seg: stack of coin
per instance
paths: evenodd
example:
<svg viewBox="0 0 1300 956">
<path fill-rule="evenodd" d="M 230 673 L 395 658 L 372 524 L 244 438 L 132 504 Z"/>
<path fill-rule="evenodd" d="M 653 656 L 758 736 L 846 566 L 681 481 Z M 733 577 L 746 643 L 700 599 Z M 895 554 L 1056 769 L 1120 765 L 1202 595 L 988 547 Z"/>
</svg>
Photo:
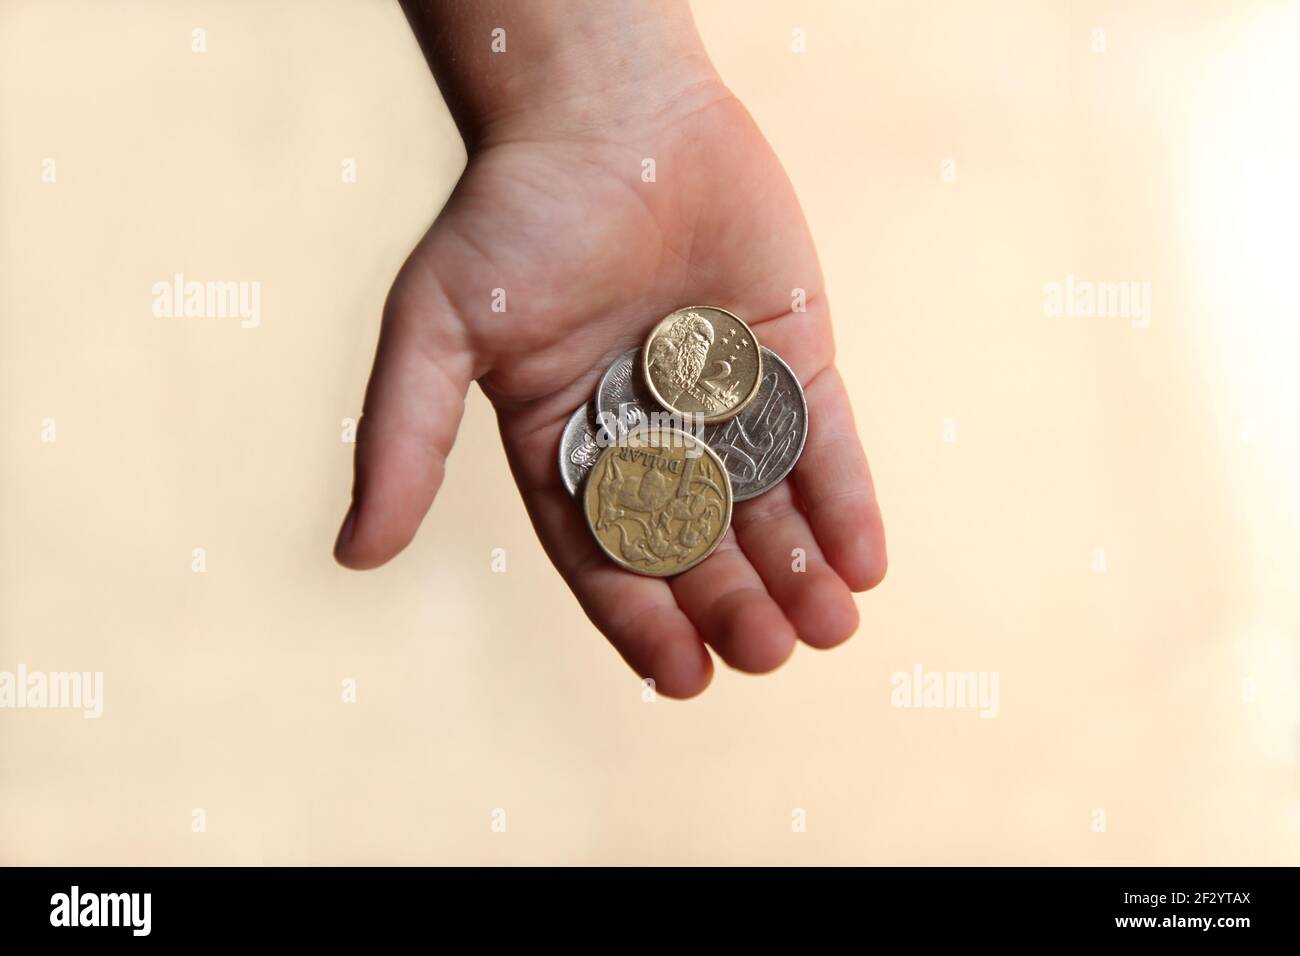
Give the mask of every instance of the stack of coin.
<svg viewBox="0 0 1300 956">
<path fill-rule="evenodd" d="M 673 311 L 654 327 L 642 348 L 627 351 L 601 377 L 594 399 L 574 412 L 562 433 L 558 463 L 566 489 L 580 499 L 593 535 L 606 554 L 621 567 L 645 575 L 670 577 L 707 559 L 727 532 L 734 502 L 751 499 L 771 489 L 787 476 L 803 451 L 808 429 L 807 405 L 799 381 L 781 358 L 759 344 L 752 330 L 737 316 L 717 307 L 695 306 Z"/>
</svg>

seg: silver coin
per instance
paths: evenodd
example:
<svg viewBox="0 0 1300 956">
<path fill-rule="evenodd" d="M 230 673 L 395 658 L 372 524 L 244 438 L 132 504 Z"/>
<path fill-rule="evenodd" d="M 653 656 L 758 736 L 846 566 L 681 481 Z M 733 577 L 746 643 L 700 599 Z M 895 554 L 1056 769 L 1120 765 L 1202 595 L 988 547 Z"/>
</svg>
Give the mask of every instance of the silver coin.
<svg viewBox="0 0 1300 956">
<path fill-rule="evenodd" d="M 594 465 L 599 457 L 602 448 L 597 441 L 598 428 L 594 403 L 588 402 L 577 409 L 570 417 L 563 431 L 559 448 L 559 470 L 564 484 L 570 495 L 576 495 L 586 475 Z"/>
<path fill-rule="evenodd" d="M 652 413 L 664 411 L 653 396 L 640 373 L 638 357 L 640 350 L 635 348 L 625 353 L 612 363 L 601 378 L 596 391 L 595 402 L 597 422 L 603 424 L 616 423 L 622 432 L 647 424 Z"/>
<path fill-rule="evenodd" d="M 762 347 L 762 377 L 757 394 L 738 415 L 726 421 L 705 426 L 701 437 L 725 464 L 731 480 L 735 502 L 751 499 L 771 489 L 789 474 L 802 453 L 808 433 L 808 411 L 803 389 L 789 366 L 772 351 Z"/>
</svg>

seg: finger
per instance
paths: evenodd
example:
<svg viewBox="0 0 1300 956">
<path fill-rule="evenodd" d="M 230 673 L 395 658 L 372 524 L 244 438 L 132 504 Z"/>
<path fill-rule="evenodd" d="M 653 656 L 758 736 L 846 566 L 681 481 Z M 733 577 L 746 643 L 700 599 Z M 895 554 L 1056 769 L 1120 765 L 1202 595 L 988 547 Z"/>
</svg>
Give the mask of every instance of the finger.
<svg viewBox="0 0 1300 956">
<path fill-rule="evenodd" d="M 732 522 L 740 547 L 787 618 L 805 643 L 818 648 L 828 648 L 844 642 L 857 630 L 858 610 L 848 586 L 827 562 L 804 515 L 798 510 L 790 483 L 782 480 L 775 488 L 756 498 L 736 505 Z"/>
<path fill-rule="evenodd" d="M 614 565 L 597 544 L 586 522 L 580 497 L 577 501 L 565 490 L 555 463 L 555 452 L 567 414 L 553 414 L 568 407 L 567 403 L 550 410 L 529 410 L 500 416 L 500 426 L 509 465 L 523 496 L 525 506 L 543 547 L 591 620 L 639 676 L 654 680 L 656 691 L 672 698 L 689 698 L 703 691 L 712 680 L 713 662 L 697 629 L 680 609 L 666 580 L 631 573 Z"/>
<path fill-rule="evenodd" d="M 388 561 L 409 544 L 443 480 L 446 464 L 464 408 L 464 400 L 473 372 L 473 359 L 464 331 L 433 276 L 411 259 L 400 273 L 386 303 L 379 344 L 357 433 L 352 503 L 336 540 L 335 556 L 342 565 L 357 569 L 373 568 Z"/>
<path fill-rule="evenodd" d="M 697 629 L 679 607 L 668 584 L 661 579 L 638 575 L 615 566 L 597 545 L 578 508 L 556 478 L 556 486 L 526 491 L 525 504 L 547 553 L 592 621 L 639 676 L 653 679 L 656 691 L 672 698 L 689 698 L 703 691 L 712 679 L 713 663 Z"/>
<path fill-rule="evenodd" d="M 732 668 L 751 673 L 762 673 L 773 670 L 788 659 L 796 642 L 795 630 L 767 591 L 761 579 L 737 544 L 734 533 L 729 531 L 715 552 L 700 564 L 670 580 L 678 604 L 705 639 Z"/>
<path fill-rule="evenodd" d="M 852 410 L 844 384 L 833 364 L 834 348 L 826 297 L 819 295 L 807 298 L 807 311 L 770 314 L 756 301 L 738 301 L 736 306 L 750 310 L 748 314 L 771 316 L 754 323 L 759 340 L 786 359 L 804 387 L 808 407 L 809 431 L 806 446 L 794 471 L 795 486 L 808 521 L 829 564 L 854 591 L 867 590 L 882 581 L 887 565 L 883 527 L 867 463 L 855 428 Z"/>
<path fill-rule="evenodd" d="M 805 449 L 794 471 L 798 491 L 810 525 L 820 547 L 832 567 L 855 592 L 870 589 L 884 579 L 887 563 L 883 526 L 867 462 L 856 431 L 847 392 L 835 366 L 828 366 L 804 384 L 809 416 L 809 432 Z"/>
</svg>

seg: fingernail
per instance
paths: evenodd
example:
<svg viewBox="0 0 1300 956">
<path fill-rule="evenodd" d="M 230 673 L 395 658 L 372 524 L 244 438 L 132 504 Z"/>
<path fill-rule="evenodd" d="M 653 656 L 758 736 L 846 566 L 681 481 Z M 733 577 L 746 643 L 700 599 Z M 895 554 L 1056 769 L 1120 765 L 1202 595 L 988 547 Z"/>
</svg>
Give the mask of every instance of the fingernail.
<svg viewBox="0 0 1300 956">
<path fill-rule="evenodd" d="M 341 527 L 334 548 L 334 552 L 336 555 L 348 545 L 352 537 L 354 530 L 357 509 L 355 503 L 351 504 Z"/>
</svg>

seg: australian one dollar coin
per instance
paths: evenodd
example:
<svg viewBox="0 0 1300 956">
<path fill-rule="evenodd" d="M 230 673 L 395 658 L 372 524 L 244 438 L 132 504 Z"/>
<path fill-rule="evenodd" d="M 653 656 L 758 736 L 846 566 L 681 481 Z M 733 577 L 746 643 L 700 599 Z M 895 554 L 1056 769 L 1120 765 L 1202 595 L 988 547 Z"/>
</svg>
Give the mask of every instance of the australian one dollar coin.
<svg viewBox="0 0 1300 956">
<path fill-rule="evenodd" d="M 587 521 L 600 547 L 618 565 L 643 575 L 668 576 L 683 572 L 709 557 L 728 530 L 732 509 L 732 490 L 727 470 L 713 451 L 691 434 L 672 428 L 634 429 L 621 443 L 605 447 L 587 477 L 582 496 Z"/>
</svg>

